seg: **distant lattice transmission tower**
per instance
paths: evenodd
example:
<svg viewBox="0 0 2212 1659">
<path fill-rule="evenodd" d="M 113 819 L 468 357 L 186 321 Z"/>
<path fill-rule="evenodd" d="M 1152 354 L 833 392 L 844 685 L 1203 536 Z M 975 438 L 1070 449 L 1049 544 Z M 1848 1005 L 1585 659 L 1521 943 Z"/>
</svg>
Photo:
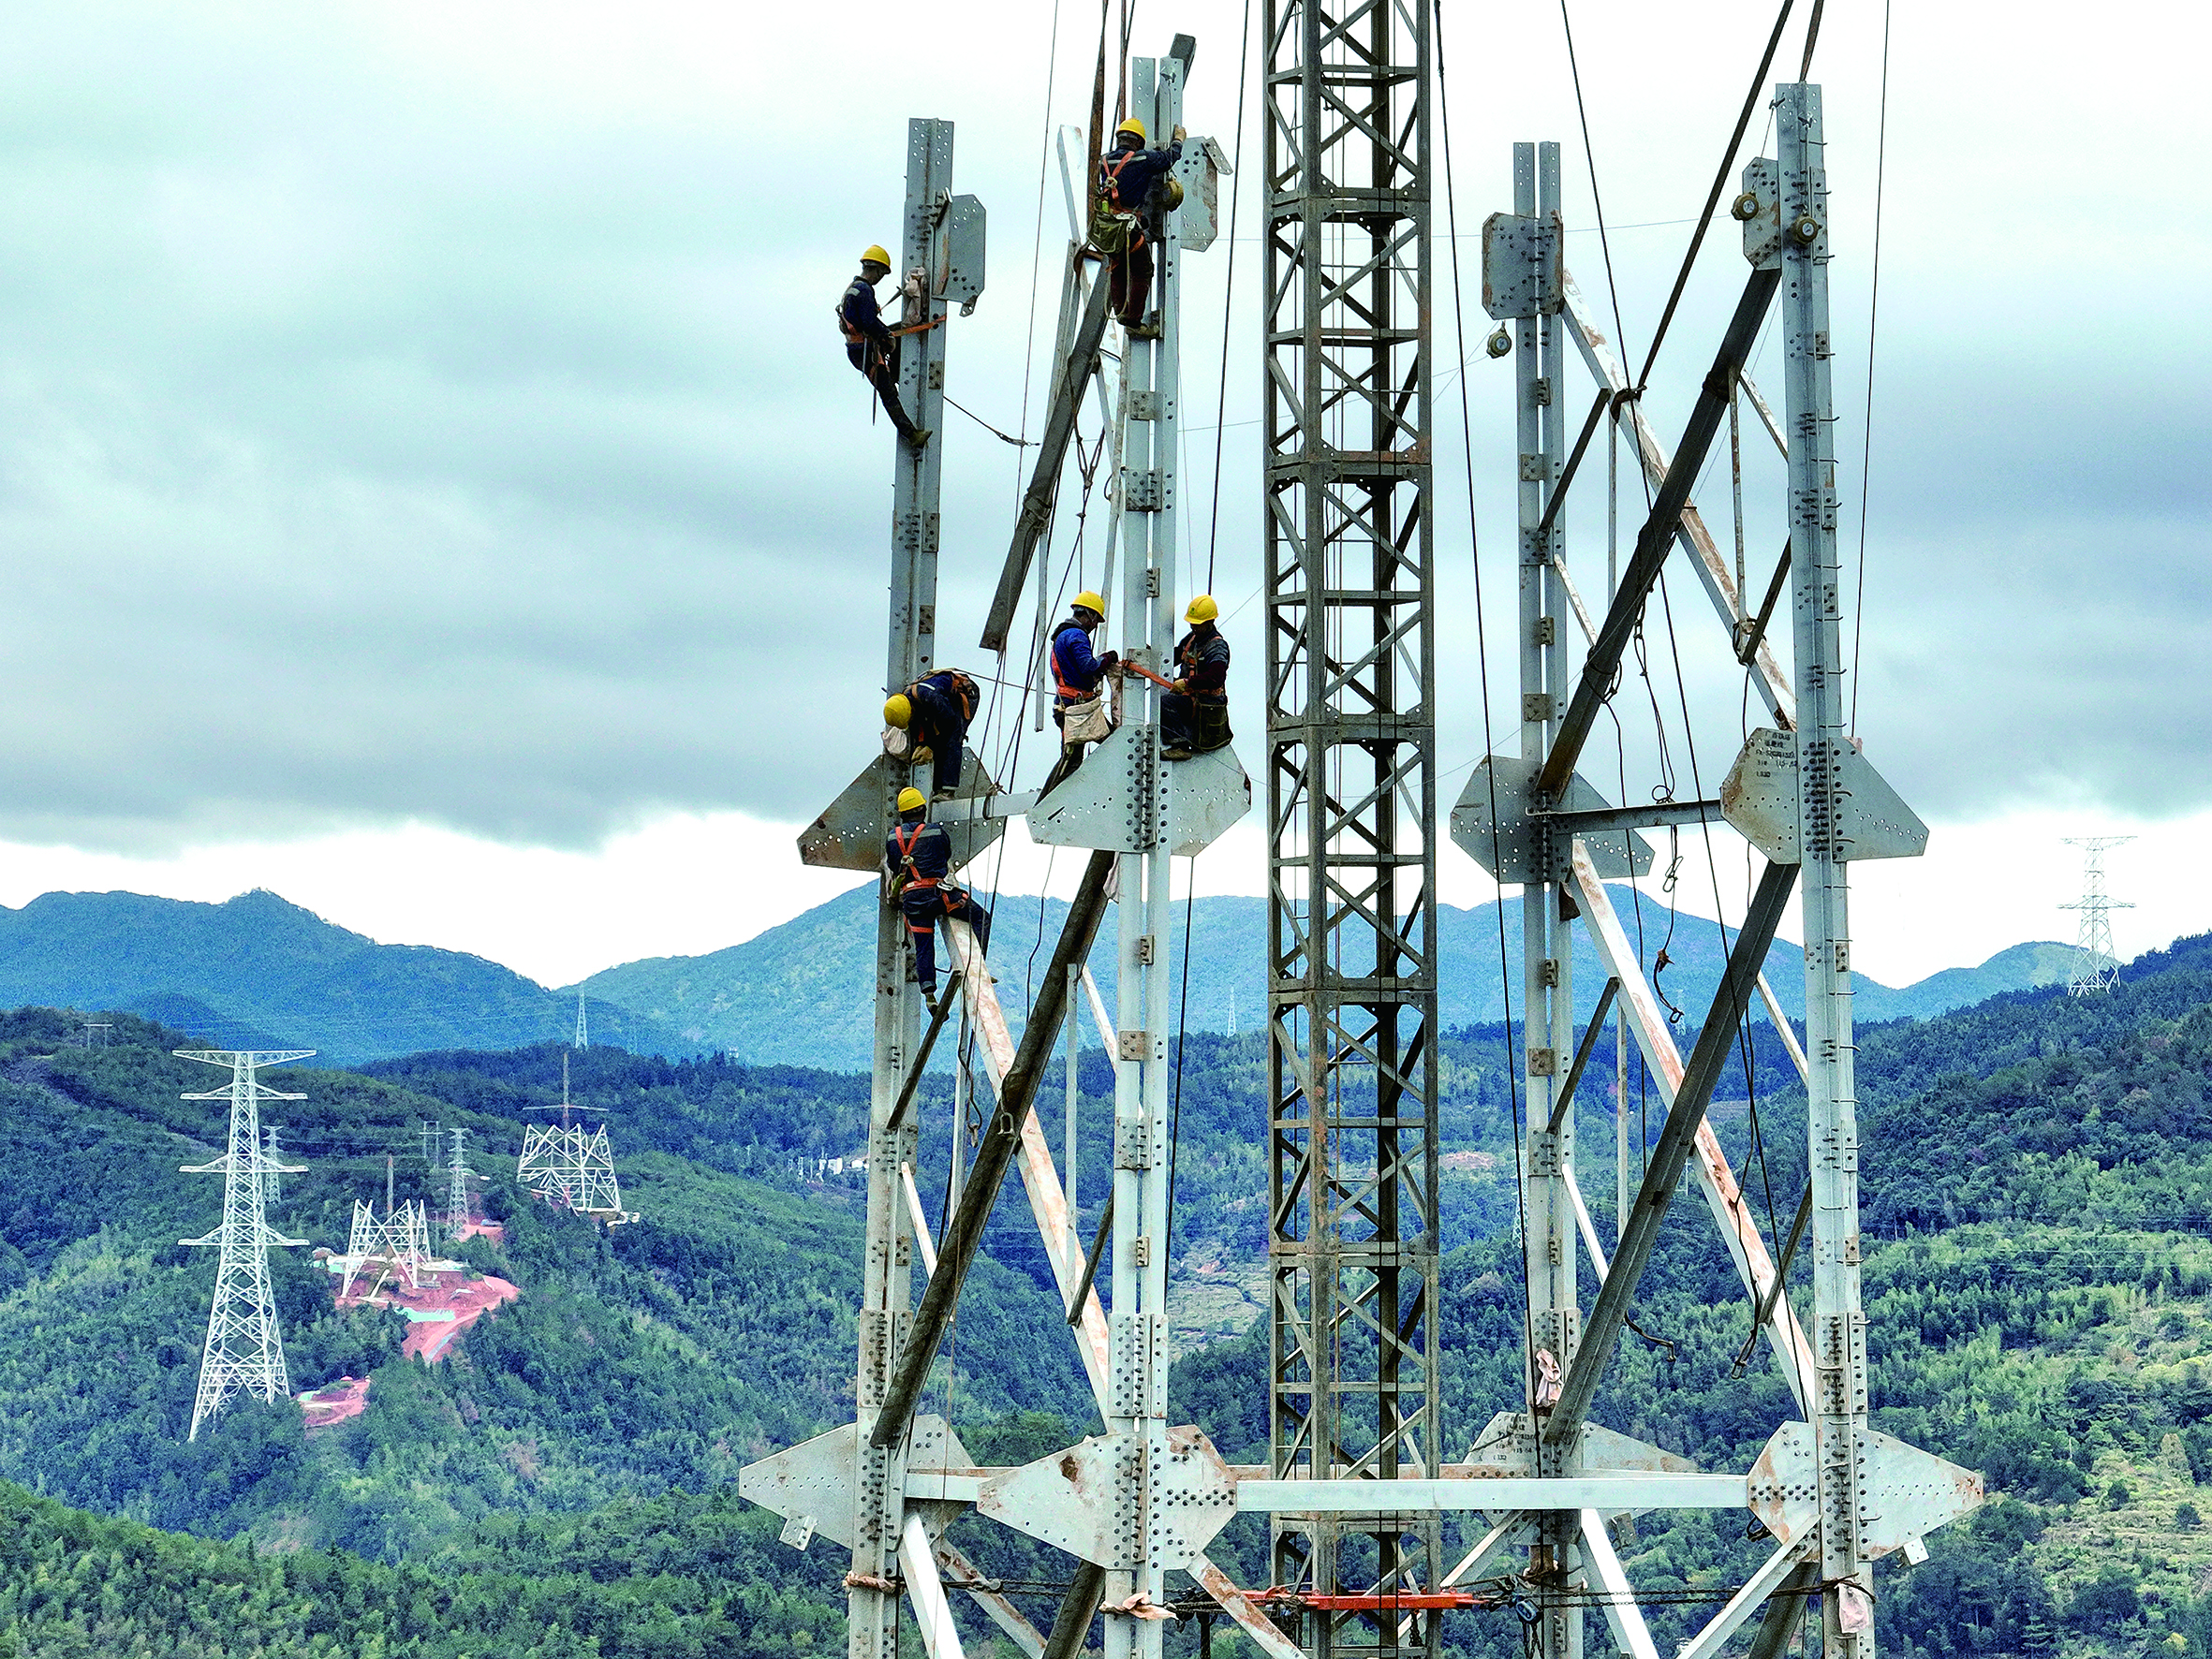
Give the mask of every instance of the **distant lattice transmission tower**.
<svg viewBox="0 0 2212 1659">
<path fill-rule="evenodd" d="M 564 1055 L 561 1115 L 559 1124 L 526 1125 L 518 1167 L 518 1182 L 554 1208 L 580 1211 L 612 1220 L 623 1218 L 620 1194 L 605 1124 L 588 1129 L 572 1122 L 572 1113 L 579 1109 L 570 1100 L 568 1059 Z"/>
<path fill-rule="evenodd" d="M 465 1140 L 469 1132 L 463 1127 L 450 1131 L 451 1150 L 447 1168 L 449 1177 L 445 1222 L 450 1239 L 458 1241 L 465 1238 L 472 1216 L 468 1183 L 474 1173 L 467 1163 L 465 1152 Z"/>
<path fill-rule="evenodd" d="M 2131 903 L 2112 900 L 2106 891 L 2102 853 L 2135 839 L 2130 835 L 2080 838 L 2067 838 L 2067 844 L 2084 848 L 2084 892 L 2081 900 L 2058 907 L 2080 912 L 2075 954 L 2069 984 L 2070 994 L 2075 997 L 2104 993 L 2116 984 L 2119 966 L 2107 914 L 2113 908 L 2133 908 Z"/>
<path fill-rule="evenodd" d="M 258 1104 L 264 1100 L 299 1101 L 307 1096 L 271 1090 L 255 1080 L 258 1067 L 309 1058 L 315 1050 L 248 1051 L 177 1050 L 179 1058 L 232 1068 L 231 1082 L 219 1089 L 181 1096 L 187 1101 L 228 1100 L 229 1107 L 226 1153 L 209 1164 L 182 1167 L 183 1172 L 224 1174 L 223 1219 L 214 1232 L 182 1243 L 218 1248 L 218 1268 L 188 1440 L 237 1393 L 251 1393 L 267 1402 L 289 1393 L 288 1384 L 266 1252 L 273 1246 L 302 1246 L 307 1241 L 280 1236 L 266 1221 L 266 1203 L 275 1175 L 303 1171 L 303 1167 L 279 1165 L 263 1141 L 258 1123 Z"/>
</svg>

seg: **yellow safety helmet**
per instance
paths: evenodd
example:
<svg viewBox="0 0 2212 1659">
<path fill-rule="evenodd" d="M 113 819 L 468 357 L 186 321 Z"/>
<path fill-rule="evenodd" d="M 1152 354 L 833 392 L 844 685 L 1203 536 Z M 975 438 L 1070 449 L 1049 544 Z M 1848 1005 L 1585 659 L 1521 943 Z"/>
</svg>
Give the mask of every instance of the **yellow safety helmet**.
<svg viewBox="0 0 2212 1659">
<path fill-rule="evenodd" d="M 1121 122 L 1116 129 L 1116 137 L 1125 134 L 1133 134 L 1141 143 L 1146 140 L 1147 135 L 1143 123 L 1139 119 L 1133 117 Z"/>
<path fill-rule="evenodd" d="M 888 270 L 892 264 L 892 257 L 886 249 L 879 244 L 875 244 L 865 249 L 861 257 L 862 264 L 873 262 L 882 265 Z"/>
<path fill-rule="evenodd" d="M 908 727 L 912 712 L 910 700 L 904 693 L 892 695 L 884 704 L 883 718 L 889 726 L 903 730 Z"/>
<path fill-rule="evenodd" d="M 1211 595 L 1200 595 L 1193 598 L 1187 609 L 1185 621 L 1195 624 L 1216 621 L 1219 614 L 1217 603 Z"/>
<path fill-rule="evenodd" d="M 928 799 L 917 788 L 909 786 L 902 789 L 897 799 L 898 811 L 903 814 L 926 808 Z"/>
<path fill-rule="evenodd" d="M 1076 595 L 1072 603 L 1074 609 L 1091 610 L 1103 618 L 1106 613 L 1106 602 L 1100 594 L 1091 591 L 1084 591 Z"/>
</svg>

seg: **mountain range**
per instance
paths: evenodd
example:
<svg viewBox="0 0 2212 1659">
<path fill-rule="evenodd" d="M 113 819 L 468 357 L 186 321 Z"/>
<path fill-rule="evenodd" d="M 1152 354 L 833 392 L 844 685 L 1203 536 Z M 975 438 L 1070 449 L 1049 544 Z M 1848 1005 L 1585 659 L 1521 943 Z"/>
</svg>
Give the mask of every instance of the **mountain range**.
<svg viewBox="0 0 2212 1659">
<path fill-rule="evenodd" d="M 703 955 L 632 961 L 555 991 L 479 956 L 431 947 L 379 944 L 260 888 L 215 904 L 125 893 L 47 893 L 16 910 L 0 909 L 0 1005 L 132 1011 L 225 1046 L 314 1047 L 322 1064 L 347 1065 L 430 1049 L 508 1049 L 570 1035 L 581 996 L 593 1039 L 671 1058 L 730 1050 L 750 1062 L 864 1069 L 871 1050 L 868 1001 L 876 887 L 866 883 L 746 942 Z M 1170 934 L 1170 969 L 1181 978 L 1188 927 L 1190 972 L 1180 991 L 1187 1029 L 1228 1033 L 1263 1024 L 1265 901 L 1253 897 L 1201 897 Z M 1519 1009 L 1518 974 L 1500 976 L 1499 925 L 1517 952 L 1518 899 L 1502 906 L 1438 907 L 1439 1023 L 1447 1028 L 1493 1022 Z M 2055 943 L 2028 943 L 1898 989 L 1858 977 L 1858 1013 L 1864 1020 L 1921 1018 L 2066 976 L 2073 952 Z M 1723 930 L 1708 918 L 1672 914 L 1650 897 L 1618 886 L 1613 895 L 1646 964 L 1667 953 L 1658 988 L 1695 1023 L 1710 1003 L 1725 951 Z M 1065 904 L 1024 894 L 996 900 L 993 962 L 1010 1015 L 1026 1010 L 1030 978 L 1048 959 Z M 1778 943 L 1767 958 L 1768 978 L 1785 1009 L 1798 1014 L 1803 976 L 1797 948 Z M 1585 944 L 1577 941 L 1576 1002 L 1586 1014 L 1605 978 Z M 1114 983 L 1114 925 L 1107 922 L 1091 968 L 1111 1007 Z"/>
</svg>

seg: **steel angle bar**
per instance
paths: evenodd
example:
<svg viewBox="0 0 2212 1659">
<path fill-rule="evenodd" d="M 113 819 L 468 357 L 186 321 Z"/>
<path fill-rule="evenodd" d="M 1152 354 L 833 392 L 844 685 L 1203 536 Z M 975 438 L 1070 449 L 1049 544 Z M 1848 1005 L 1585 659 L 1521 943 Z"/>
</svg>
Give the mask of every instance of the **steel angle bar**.
<svg viewBox="0 0 2212 1659">
<path fill-rule="evenodd" d="M 1603 1249 L 1571 1165 L 1562 1165 L 1561 1175 L 1570 1199 L 1579 1232 L 1591 1257 L 1596 1277 L 1600 1287 L 1609 1270 L 1607 1254 Z"/>
<path fill-rule="evenodd" d="M 1722 621 L 1733 628 L 1739 614 L 1739 602 L 1732 574 L 1693 504 L 1684 506 L 1678 536 L 1694 560 L 1699 576 Z M 1562 272 L 1566 309 L 1573 336 L 1593 376 L 1620 394 L 1629 383 L 1571 274 Z M 1646 478 L 1655 489 L 1668 471 L 1668 457 L 1642 411 L 1641 401 L 1630 399 L 1623 405 Z M 1789 727 L 1793 722 L 1794 693 L 1769 652 L 1762 647 L 1756 658 L 1757 681 L 1761 695 L 1778 724 Z"/>
<path fill-rule="evenodd" d="M 1263 1608 L 1210 1560 L 1202 1556 L 1194 1576 L 1200 1585 L 1270 1659 L 1305 1659 L 1303 1651 L 1276 1626 Z"/>
<path fill-rule="evenodd" d="M 1032 1106 L 1021 1113 L 1019 1164 L 1025 1193 L 1071 1327 L 1077 1330 L 1080 1355 L 1096 1402 L 1102 1406 L 1106 1397 L 1108 1329 L 1098 1298 L 1074 1285 L 1077 1265 L 1071 1244 L 1072 1219 L 1044 1130 Z M 968 1002 L 974 1026 L 981 1039 L 986 1076 L 1003 1107 L 1006 1079 L 1015 1051 L 995 988 L 995 979 L 967 923 L 949 919 L 946 926 L 963 972 L 959 976 L 970 989 Z"/>
<path fill-rule="evenodd" d="M 1042 1659 L 1072 1659 L 1082 1648 L 1083 1640 L 1102 1599 L 1105 1580 L 1105 1568 L 1079 1557 L 1069 1589 L 1065 1593 L 1051 1632 L 1041 1650 Z"/>
<path fill-rule="evenodd" d="M 953 1005 L 953 995 L 961 987 L 964 976 L 963 971 L 955 970 L 949 979 L 901 1092 L 886 1122 L 886 1132 L 898 1129 L 925 1073 L 928 1062 L 937 1037 Z"/>
<path fill-rule="evenodd" d="M 907 1513 L 898 1551 L 915 1620 L 921 1630 L 929 1659 L 964 1659 L 964 1652 L 937 1572 L 934 1549 L 922 1514 L 911 1510 Z"/>
<path fill-rule="evenodd" d="M 1531 1516 L 1515 1510 L 1498 1520 L 1438 1582 L 1438 1589 L 1448 1589 L 1469 1578 L 1478 1578 L 1496 1557 L 1523 1540 L 1535 1525 Z"/>
<path fill-rule="evenodd" d="M 1674 1659 L 1713 1659 L 1738 1627 L 1792 1576 L 1803 1557 L 1816 1545 L 1817 1532 L 1777 1549 L 1720 1611 L 1696 1637 L 1680 1648 Z"/>
<path fill-rule="evenodd" d="M 1682 441 L 1669 464 L 1609 612 L 1585 657 L 1580 679 L 1536 785 L 1539 795 L 1557 797 L 1570 778 L 1600 706 L 1676 535 L 1694 481 L 1727 409 L 1727 389 L 1750 350 L 1769 309 L 1780 278 L 1779 269 L 1754 268 L 1691 412 Z"/>
<path fill-rule="evenodd" d="M 1739 371 L 1738 383 L 1741 389 L 1750 400 L 1763 426 L 1776 445 L 1780 455 L 1786 461 L 1789 455 L 1788 444 L 1776 415 L 1747 374 Z"/>
<path fill-rule="evenodd" d="M 1636 962 L 1607 893 L 1585 854 L 1574 861 L 1575 879 L 1591 937 L 1610 973 L 1620 974 L 1638 1047 L 1658 1086 L 1663 1106 L 1671 1108 L 1683 1081 L 1684 1066 L 1670 1029 Z M 1750 1214 L 1727 1157 L 1709 1123 L 1700 1123 L 1697 1143 L 1699 1185 L 1748 1295 L 1762 1300 L 1779 1278 L 1755 1218 Z M 1810 1345 L 1788 1300 L 1773 1303 L 1763 1329 L 1776 1352 L 1785 1380 L 1803 1411 L 1807 1398 L 1806 1381 L 1812 1373 Z M 1789 1029 L 1761 975 L 1762 994 L 1786 1034 Z"/>
<path fill-rule="evenodd" d="M 1621 988 L 1621 981 L 1617 975 L 1609 978 L 1595 1010 L 1586 1023 L 1585 1032 L 1546 1125 L 1546 1134 L 1556 1134 L 1572 1102 L 1577 1086 L 1602 1029 L 1604 1021 Z"/>
<path fill-rule="evenodd" d="M 1620 1652 L 1630 1659 L 1658 1659 L 1657 1648 L 1608 1533 L 1604 1516 L 1599 1510 L 1587 1509 L 1582 1512 L 1579 1546 L 1604 1593 L 1603 1609 Z"/>
<path fill-rule="evenodd" d="M 1426 1478 L 1245 1479 L 1236 1484 L 1238 1512 L 1389 1515 L 1521 1509 L 1539 1511 L 1747 1508 L 1748 1485 L 1740 1474 L 1638 1473 L 1548 1476 L 1508 1475 L 1478 1478 Z"/>
<path fill-rule="evenodd" d="M 1750 1002 L 1756 972 L 1773 941 L 1798 874 L 1798 866 L 1770 864 L 1762 875 L 1667 1118 L 1609 1273 L 1588 1318 L 1582 1343 L 1570 1365 L 1542 1437 L 1548 1446 L 1573 1446 L 1627 1317 L 1631 1298 L 1655 1246 L 1659 1229 L 1697 1138 L 1712 1092 L 1733 1044 L 1736 1022 Z"/>
<path fill-rule="evenodd" d="M 1820 1580 L 1817 1564 L 1802 1563 L 1767 1602 L 1762 1616 L 1762 1622 L 1746 1655 L 1746 1659 L 1780 1659 L 1789 1647 L 1806 1607 L 1800 1592 L 1812 1588 Z"/>
<path fill-rule="evenodd" d="M 967 1593 L 1029 1659 L 1041 1659 L 1045 1638 L 1010 1599 L 959 1550 L 950 1543 L 940 1538 L 934 1547 L 935 1558 L 946 1581 Z"/>
<path fill-rule="evenodd" d="M 1106 881 L 1113 867 L 1113 854 L 1094 852 L 1066 921 L 1001 1093 L 1000 1106 L 982 1139 L 940 1253 L 940 1269 L 929 1281 L 870 1436 L 871 1445 L 885 1448 L 902 1439 L 959 1294 L 979 1250 L 985 1223 L 1023 1138 L 1017 1123 L 1033 1117 L 1030 1108 L 1064 1010 L 1068 968 L 1086 959 L 1104 912 Z"/>
<path fill-rule="evenodd" d="M 936 1270 L 936 1256 L 925 1211 L 917 1189 L 911 1165 L 902 1162 L 899 1174 L 910 1225 L 910 1231 L 921 1257 L 925 1276 L 933 1276 Z"/>
<path fill-rule="evenodd" d="M 1060 474 L 1074 433 L 1083 393 L 1098 364 L 1107 321 L 1108 286 L 1101 271 L 1095 279 L 1071 349 L 1056 368 L 1038 457 L 1018 514 L 1011 543 L 980 641 L 982 649 L 1003 653 L 1036 548 L 1050 521 Z M 1086 260 L 1079 251 L 1069 268 L 1066 281 L 1079 284 Z"/>
</svg>

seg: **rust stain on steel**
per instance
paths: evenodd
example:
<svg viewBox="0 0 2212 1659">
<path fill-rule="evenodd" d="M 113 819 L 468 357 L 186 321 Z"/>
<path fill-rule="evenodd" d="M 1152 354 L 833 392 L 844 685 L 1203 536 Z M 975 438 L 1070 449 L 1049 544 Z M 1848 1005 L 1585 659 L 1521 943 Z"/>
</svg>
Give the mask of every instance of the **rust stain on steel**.
<svg viewBox="0 0 2212 1659">
<path fill-rule="evenodd" d="M 1591 932 L 1611 974 L 1621 981 L 1623 997 L 1637 1023 L 1639 1049 L 1664 1079 L 1663 1094 L 1670 1108 L 1685 1071 L 1670 1031 L 1646 983 L 1584 844 L 1577 839 L 1572 849 L 1573 873 Z M 1746 1209 L 1739 1184 L 1710 1123 L 1700 1123 L 1694 1142 L 1705 1194 L 1749 1293 L 1762 1301 L 1777 1280 L 1774 1264 L 1756 1220 Z M 1776 1297 L 1766 1329 L 1786 1360 L 1785 1373 L 1802 1407 L 1807 1402 L 1813 1367 L 1812 1349 L 1787 1298 Z"/>
<path fill-rule="evenodd" d="M 1017 1156 L 1025 1188 L 1064 1306 L 1081 1277 L 1082 1260 L 1069 1255 L 1070 1222 L 1064 1190 L 1040 1124 L 1033 1108 L 1025 1111 L 1020 1130 Z M 983 1068 L 995 1099 L 1013 1061 L 1015 1048 L 995 993 L 995 981 L 968 925 L 951 919 L 947 925 L 985 1062 Z M 1107 1396 L 1108 1329 L 1095 1286 L 1087 1294 L 1077 1333 L 1079 1353 L 1096 1401 L 1103 1412 Z"/>
</svg>

